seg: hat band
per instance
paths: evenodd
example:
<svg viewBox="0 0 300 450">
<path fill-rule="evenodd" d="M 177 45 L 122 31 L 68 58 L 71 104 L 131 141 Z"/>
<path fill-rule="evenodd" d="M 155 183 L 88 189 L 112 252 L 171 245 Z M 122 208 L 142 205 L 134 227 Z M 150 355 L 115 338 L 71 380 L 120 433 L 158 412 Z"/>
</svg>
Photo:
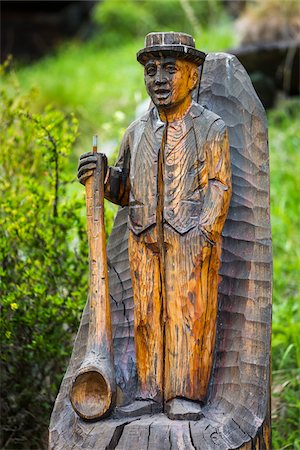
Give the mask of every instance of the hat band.
<svg viewBox="0 0 300 450">
<path fill-rule="evenodd" d="M 150 46 L 140 50 L 137 54 L 137 59 L 143 66 L 150 59 L 153 54 L 153 58 L 158 55 L 163 56 L 167 53 L 167 54 L 174 55 L 182 59 L 184 59 L 194 63 L 197 65 L 201 65 L 204 62 L 206 55 L 205 53 L 198 50 L 193 47 L 187 46 L 185 45 L 173 44 L 171 45 L 158 45 Z"/>
</svg>

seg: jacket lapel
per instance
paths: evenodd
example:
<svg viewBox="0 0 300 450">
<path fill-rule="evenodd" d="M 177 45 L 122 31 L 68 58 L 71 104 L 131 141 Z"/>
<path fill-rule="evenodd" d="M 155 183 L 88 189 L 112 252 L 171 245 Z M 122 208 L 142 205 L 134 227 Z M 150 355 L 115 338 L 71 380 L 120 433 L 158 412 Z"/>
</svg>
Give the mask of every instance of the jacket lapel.
<svg viewBox="0 0 300 450">
<path fill-rule="evenodd" d="M 138 147 L 138 153 L 139 153 L 138 157 L 145 159 L 146 167 L 151 167 L 153 161 L 157 162 L 157 157 L 161 143 L 157 138 L 156 135 L 153 124 L 153 108 L 148 114 L 141 119 L 144 123 L 144 127 Z"/>
</svg>

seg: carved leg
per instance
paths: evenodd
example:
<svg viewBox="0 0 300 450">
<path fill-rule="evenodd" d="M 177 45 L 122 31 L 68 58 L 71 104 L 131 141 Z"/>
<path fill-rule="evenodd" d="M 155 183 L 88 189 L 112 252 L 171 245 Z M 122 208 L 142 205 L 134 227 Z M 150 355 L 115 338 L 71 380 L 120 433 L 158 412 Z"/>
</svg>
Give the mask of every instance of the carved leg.
<svg viewBox="0 0 300 450">
<path fill-rule="evenodd" d="M 218 270 L 219 264 L 218 250 L 206 242 L 201 234 L 193 230 L 185 235 L 181 236 L 170 228 L 165 226 L 165 235 L 168 245 L 165 261 L 166 267 L 166 284 L 167 310 L 166 333 L 165 386 L 165 401 L 178 397 L 198 401 L 205 401 L 212 367 L 216 330 Z"/>
<path fill-rule="evenodd" d="M 163 339 L 161 323 L 161 288 L 159 266 L 159 254 L 147 243 L 146 245 L 147 236 L 143 235 L 138 237 L 130 232 L 129 241 L 129 255 L 134 297 L 134 326 L 137 368 L 139 384 L 139 390 L 138 397 L 142 399 L 151 399 L 161 403 L 162 397 L 163 363 Z"/>
</svg>

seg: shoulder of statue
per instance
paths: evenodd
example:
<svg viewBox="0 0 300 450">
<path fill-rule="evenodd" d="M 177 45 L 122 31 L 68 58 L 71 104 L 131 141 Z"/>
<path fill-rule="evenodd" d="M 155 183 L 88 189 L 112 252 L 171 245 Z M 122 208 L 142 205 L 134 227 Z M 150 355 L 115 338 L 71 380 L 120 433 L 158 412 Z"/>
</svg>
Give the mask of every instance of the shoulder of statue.
<svg viewBox="0 0 300 450">
<path fill-rule="evenodd" d="M 201 120 L 205 120 L 212 123 L 218 119 L 222 120 L 222 118 L 213 112 L 202 106 L 198 103 L 194 101 L 193 100 L 192 105 L 190 111 L 190 115 L 194 118 L 201 117 Z"/>
<path fill-rule="evenodd" d="M 126 148 L 131 148 L 131 147 L 136 144 L 133 144 L 139 142 L 140 138 L 144 132 L 145 128 L 148 123 L 152 126 L 151 124 L 151 120 L 147 120 L 150 118 L 151 110 L 151 109 L 144 114 L 132 122 L 127 128 L 123 136 L 122 142 L 122 146 Z"/>
<path fill-rule="evenodd" d="M 197 103 L 194 100 L 192 106 L 190 110 L 190 115 L 194 121 L 194 126 L 200 131 L 206 135 L 210 134 L 211 136 L 216 134 L 221 133 L 226 130 L 226 125 L 222 118 L 218 115 Z"/>
<path fill-rule="evenodd" d="M 150 116 L 151 112 L 152 109 L 149 109 L 148 111 L 141 116 L 139 117 L 130 124 L 126 130 L 125 134 L 130 134 L 134 133 L 145 126 L 145 124 L 148 120 Z"/>
</svg>

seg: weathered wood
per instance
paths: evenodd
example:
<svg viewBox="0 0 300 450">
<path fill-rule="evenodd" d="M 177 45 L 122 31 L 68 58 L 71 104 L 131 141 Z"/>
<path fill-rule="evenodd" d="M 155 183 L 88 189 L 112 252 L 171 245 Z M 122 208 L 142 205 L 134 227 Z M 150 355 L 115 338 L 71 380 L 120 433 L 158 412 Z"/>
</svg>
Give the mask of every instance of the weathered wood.
<svg viewBox="0 0 300 450">
<path fill-rule="evenodd" d="M 113 360 L 112 337 L 106 254 L 106 245 L 104 221 L 104 164 L 102 156 L 97 153 L 97 144 L 95 140 L 94 149 L 96 161 L 96 167 L 91 176 L 85 182 L 86 194 L 87 228 L 89 251 L 89 327 L 86 354 L 71 386 L 70 395 L 71 404 L 78 415 L 84 419 L 91 420 L 102 417 L 115 405 L 116 387 Z"/>
<path fill-rule="evenodd" d="M 136 420 L 127 425 L 124 429 L 121 437 L 115 450 L 122 450 L 127 448 L 132 450 L 147 449 L 149 440 L 150 432 L 150 427 L 154 420 L 153 416 L 148 418 L 144 416 L 142 420 Z"/>
<path fill-rule="evenodd" d="M 148 450 L 182 448 L 208 450 L 225 449 L 270 449 L 270 424 L 268 420 L 270 332 L 271 310 L 271 247 L 269 213 L 269 192 L 267 130 L 264 112 L 248 77 L 236 58 L 225 54 L 212 54 L 207 56 L 203 70 L 201 88 L 195 95 L 198 102 L 221 116 L 228 127 L 232 168 L 233 190 L 228 216 L 222 234 L 222 264 L 219 270 L 221 281 L 218 287 L 218 329 L 214 362 L 208 400 L 202 411 L 204 417 L 197 422 L 169 420 L 164 414 L 156 414 L 150 417 L 142 416 L 121 422 L 115 419 L 108 419 L 89 425 L 74 417 L 67 395 L 71 380 L 79 365 L 86 347 L 88 311 L 84 313 L 68 371 L 62 384 L 52 417 L 50 428 L 51 449 L 83 448 L 84 439 L 91 443 L 89 448 L 108 448 L 131 449 L 133 441 L 140 443 L 136 448 Z M 118 387 L 118 404 L 130 403 L 137 393 L 136 358 L 134 340 L 134 317 L 132 284 L 128 259 L 128 208 L 124 207 L 118 213 L 108 247 L 110 288 L 116 375 Z M 117 430 L 108 437 L 101 436 L 102 430 L 106 430 L 108 423 Z"/>
<path fill-rule="evenodd" d="M 124 406 L 117 407 L 114 412 L 114 416 L 122 418 L 123 417 L 135 417 L 143 415 L 147 415 L 151 414 L 152 415 L 156 413 L 160 413 L 162 410 L 162 405 L 158 403 L 151 400 L 136 400 L 128 405 Z"/>
<path fill-rule="evenodd" d="M 198 420 L 204 417 L 202 413 L 202 409 L 200 405 L 194 402 L 191 402 L 185 399 L 180 398 L 176 398 L 169 401 L 166 405 L 166 410 L 170 419 L 187 420 Z"/>
<path fill-rule="evenodd" d="M 234 56 L 220 54 L 207 56 L 198 99 L 199 102 L 223 117 L 228 129 L 231 153 L 233 193 L 227 218 L 222 234 L 222 263 L 220 268 L 218 341 L 211 398 L 211 409 L 221 410 L 228 419 L 231 415 L 233 421 L 226 424 L 226 435 L 232 436 L 231 429 L 236 435 L 229 442 L 237 446 L 254 437 L 266 418 L 270 392 L 269 378 L 270 370 L 271 297 L 272 283 L 272 262 L 269 199 L 269 174 L 267 128 L 265 113 L 254 91 L 249 78 Z M 223 89 L 216 79 L 226 79 L 226 89 Z M 220 64 L 222 60 L 227 64 Z"/>
<path fill-rule="evenodd" d="M 170 450 L 170 431 L 171 427 L 170 425 L 170 421 L 165 415 L 161 414 L 156 416 L 155 420 L 152 423 L 150 427 L 150 434 L 148 444 L 148 448 L 151 449 Z"/>
<path fill-rule="evenodd" d="M 188 450 L 194 450 L 195 448 L 192 441 L 190 433 L 189 422 L 184 421 L 174 421 L 174 423 L 171 428 L 170 431 L 170 448 L 175 450 L 179 450 L 183 449 Z"/>
<path fill-rule="evenodd" d="M 246 444 L 241 447 L 240 446 L 240 450 L 272 450 L 271 431 L 271 374 L 270 372 L 269 387 L 269 394 L 267 410 L 266 414 L 265 419 L 261 427 L 256 434 L 257 435 L 253 438 Z M 271 365 L 271 360 L 270 363 Z"/>
</svg>

